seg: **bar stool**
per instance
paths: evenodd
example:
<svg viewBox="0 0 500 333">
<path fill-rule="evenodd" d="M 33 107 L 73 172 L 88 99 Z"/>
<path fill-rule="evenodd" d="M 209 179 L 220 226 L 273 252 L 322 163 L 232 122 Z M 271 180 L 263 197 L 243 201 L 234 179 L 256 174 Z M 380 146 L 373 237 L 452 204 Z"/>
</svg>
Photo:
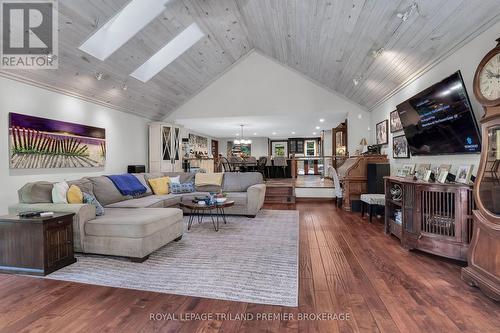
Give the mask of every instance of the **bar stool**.
<svg viewBox="0 0 500 333">
<path fill-rule="evenodd" d="M 281 167 L 283 172 L 283 178 L 286 178 L 286 167 L 288 166 L 286 158 L 284 157 L 278 156 L 280 157 L 275 157 L 273 161 L 273 165 L 276 167 Z"/>
</svg>

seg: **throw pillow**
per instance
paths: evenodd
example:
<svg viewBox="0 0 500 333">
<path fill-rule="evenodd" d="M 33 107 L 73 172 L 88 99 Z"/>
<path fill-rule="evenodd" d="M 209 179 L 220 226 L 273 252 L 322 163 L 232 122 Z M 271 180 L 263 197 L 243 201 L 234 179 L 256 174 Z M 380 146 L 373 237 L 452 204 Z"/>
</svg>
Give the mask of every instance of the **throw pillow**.
<svg viewBox="0 0 500 333">
<path fill-rule="evenodd" d="M 104 208 L 96 198 L 96 197 L 92 195 L 87 193 L 83 193 L 83 202 L 86 204 L 94 205 L 96 209 L 96 216 L 101 216 L 105 214 Z"/>
<path fill-rule="evenodd" d="M 169 193 L 169 177 L 161 177 L 159 178 L 149 179 L 148 181 L 155 195 L 164 195 Z"/>
<path fill-rule="evenodd" d="M 52 202 L 58 204 L 66 204 L 68 203 L 67 198 L 67 193 L 69 189 L 68 183 L 64 182 L 58 182 L 60 183 L 56 183 L 53 185 L 52 194 Z"/>
<path fill-rule="evenodd" d="M 174 194 L 190 193 L 195 192 L 194 184 L 191 182 L 186 182 L 188 183 L 177 184 L 175 183 L 170 185 L 171 192 Z"/>
<path fill-rule="evenodd" d="M 217 186 L 221 186 L 223 178 L 223 173 L 196 173 L 195 178 L 195 184 L 197 187 L 200 186 L 212 185 Z"/>
<path fill-rule="evenodd" d="M 180 184 L 180 176 L 175 176 L 177 177 L 169 177 L 170 179 L 170 184 Z"/>
<path fill-rule="evenodd" d="M 67 193 L 67 200 L 69 204 L 79 204 L 83 203 L 83 194 L 81 190 L 78 186 L 74 185 L 71 185 Z"/>
</svg>

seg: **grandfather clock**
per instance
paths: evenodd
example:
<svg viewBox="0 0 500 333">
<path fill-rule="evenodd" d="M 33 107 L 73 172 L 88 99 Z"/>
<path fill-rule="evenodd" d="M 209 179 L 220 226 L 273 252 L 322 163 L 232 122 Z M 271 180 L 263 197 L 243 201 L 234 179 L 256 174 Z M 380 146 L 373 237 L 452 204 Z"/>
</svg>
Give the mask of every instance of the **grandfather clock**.
<svg viewBox="0 0 500 333">
<path fill-rule="evenodd" d="M 486 295 L 498 301 L 500 300 L 500 180 L 499 176 L 500 152 L 500 37 L 497 46 L 486 55 L 480 63 L 476 71 L 474 79 L 474 93 L 478 101 L 483 105 L 485 113 L 481 120 L 482 136 L 482 147 L 480 164 L 474 188 L 474 197 L 476 202 L 477 210 L 473 211 L 474 219 L 473 237 L 468 251 L 468 267 L 462 268 L 462 279 L 471 285 L 479 287 Z"/>
</svg>

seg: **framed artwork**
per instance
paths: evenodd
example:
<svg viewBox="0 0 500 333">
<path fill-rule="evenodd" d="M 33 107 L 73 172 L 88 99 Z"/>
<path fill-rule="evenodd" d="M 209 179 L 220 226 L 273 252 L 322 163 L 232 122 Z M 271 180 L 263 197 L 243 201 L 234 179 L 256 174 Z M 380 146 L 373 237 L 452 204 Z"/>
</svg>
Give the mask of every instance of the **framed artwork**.
<svg viewBox="0 0 500 333">
<path fill-rule="evenodd" d="M 190 153 L 197 155 L 203 155 L 208 156 L 208 139 L 205 137 L 200 136 L 195 134 L 189 134 L 189 144 L 191 148 L 192 152 Z"/>
<path fill-rule="evenodd" d="M 235 155 L 247 156 L 251 156 L 251 144 L 240 144 L 236 145 L 233 141 L 227 141 L 226 152 L 228 157 L 237 154 Z"/>
<path fill-rule="evenodd" d="M 84 125 L 14 113 L 9 113 L 9 155 L 10 169 L 64 168 L 104 167 L 106 159 L 106 142 L 105 129 Z"/>
<path fill-rule="evenodd" d="M 390 112 L 390 132 L 392 133 L 400 131 L 403 129 L 397 110 Z"/>
<path fill-rule="evenodd" d="M 417 179 L 423 179 L 426 174 L 427 171 L 430 170 L 431 166 L 430 164 L 417 164 L 415 170 L 416 175 Z"/>
<path fill-rule="evenodd" d="M 468 184 L 470 181 L 472 173 L 473 165 L 459 165 L 458 168 L 456 177 L 455 181 L 459 183 L 461 183 Z"/>
<path fill-rule="evenodd" d="M 423 177 L 422 178 L 423 181 L 425 182 L 429 182 L 430 177 L 432 172 L 431 170 L 426 170 Z"/>
<path fill-rule="evenodd" d="M 388 142 L 388 121 L 387 119 L 383 121 L 376 124 L 376 144 L 380 145 L 387 144 Z"/>
<path fill-rule="evenodd" d="M 271 144 L 271 150 L 272 148 L 271 154 L 272 156 L 287 157 L 288 157 L 288 149 L 287 151 L 288 146 L 288 142 L 286 141 L 272 141 Z"/>
<path fill-rule="evenodd" d="M 402 168 L 407 171 L 407 175 L 413 175 L 415 170 L 415 164 L 404 164 Z"/>
<path fill-rule="evenodd" d="M 401 135 L 399 136 L 394 136 L 393 139 L 393 145 L 392 149 L 393 153 L 393 158 L 410 158 L 410 152 L 408 144 L 405 135 Z"/>
<path fill-rule="evenodd" d="M 440 183 L 445 183 L 447 178 L 448 172 L 447 170 L 440 170 L 439 174 L 438 175 L 437 181 Z"/>
</svg>

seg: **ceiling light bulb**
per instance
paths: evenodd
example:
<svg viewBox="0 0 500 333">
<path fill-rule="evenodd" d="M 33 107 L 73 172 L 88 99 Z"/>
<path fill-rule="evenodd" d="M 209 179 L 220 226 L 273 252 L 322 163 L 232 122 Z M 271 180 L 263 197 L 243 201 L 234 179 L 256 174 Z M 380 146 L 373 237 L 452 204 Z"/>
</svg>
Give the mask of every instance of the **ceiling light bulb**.
<svg viewBox="0 0 500 333">
<path fill-rule="evenodd" d="M 321 128 L 318 126 L 314 127 L 318 130 Z"/>
<path fill-rule="evenodd" d="M 359 83 L 359 80 L 356 78 L 355 79 L 354 77 L 353 82 L 356 87 Z"/>
<path fill-rule="evenodd" d="M 376 50 L 372 50 L 372 55 L 374 58 L 378 58 L 379 57 L 383 54 L 384 50 L 384 48 L 380 47 L 382 48 L 380 48 Z"/>
<path fill-rule="evenodd" d="M 291 134 L 295 134 L 297 132 L 292 131 Z"/>
<path fill-rule="evenodd" d="M 128 88 L 128 87 L 124 82 L 122 85 L 122 90 L 126 91 Z"/>
<path fill-rule="evenodd" d="M 318 133 L 314 132 L 311 134 L 315 135 Z"/>
<path fill-rule="evenodd" d="M 326 120 L 322 118 L 318 120 L 321 122 L 324 122 Z"/>
</svg>

